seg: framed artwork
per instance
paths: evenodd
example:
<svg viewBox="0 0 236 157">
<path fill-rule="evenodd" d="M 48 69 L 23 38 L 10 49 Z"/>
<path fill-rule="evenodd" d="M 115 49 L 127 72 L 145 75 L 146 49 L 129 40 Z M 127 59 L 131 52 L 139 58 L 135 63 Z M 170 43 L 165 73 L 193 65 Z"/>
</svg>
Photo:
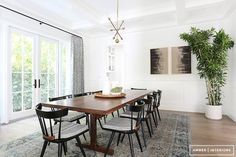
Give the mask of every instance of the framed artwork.
<svg viewBox="0 0 236 157">
<path fill-rule="evenodd" d="M 151 65 L 150 70 L 151 68 L 151 74 L 168 74 L 168 48 L 157 48 L 155 49 L 150 49 L 150 59 Z"/>
<path fill-rule="evenodd" d="M 179 47 L 173 47 L 171 48 L 172 56 L 172 74 L 190 74 L 191 72 L 191 50 L 189 46 L 181 46 Z"/>
</svg>

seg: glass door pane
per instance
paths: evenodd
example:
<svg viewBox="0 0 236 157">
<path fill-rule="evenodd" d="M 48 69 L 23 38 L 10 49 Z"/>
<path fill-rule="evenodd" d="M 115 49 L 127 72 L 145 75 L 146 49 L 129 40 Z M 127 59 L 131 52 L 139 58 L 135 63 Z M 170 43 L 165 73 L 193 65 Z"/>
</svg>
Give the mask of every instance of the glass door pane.
<svg viewBox="0 0 236 157">
<path fill-rule="evenodd" d="M 41 83 L 40 88 L 41 97 L 40 98 L 40 102 L 47 102 L 49 97 L 54 97 L 59 94 L 57 94 L 57 88 L 56 90 L 57 84 L 57 62 L 58 42 L 53 41 L 48 39 L 42 38 L 40 41 L 40 83 Z"/>
<path fill-rule="evenodd" d="M 12 81 L 12 98 L 13 112 L 18 112 L 32 109 L 33 97 L 33 87 L 32 83 L 33 71 L 33 54 L 34 38 L 30 36 L 28 36 L 20 32 L 15 31 L 11 31 L 11 49 L 12 55 L 11 59 Z"/>
</svg>

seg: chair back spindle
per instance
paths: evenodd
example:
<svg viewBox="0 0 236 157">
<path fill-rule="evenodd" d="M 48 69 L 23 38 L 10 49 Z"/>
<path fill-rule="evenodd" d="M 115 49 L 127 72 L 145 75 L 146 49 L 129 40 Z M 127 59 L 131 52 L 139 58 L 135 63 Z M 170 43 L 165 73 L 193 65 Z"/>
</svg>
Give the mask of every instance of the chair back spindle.
<svg viewBox="0 0 236 157">
<path fill-rule="evenodd" d="M 158 99 L 157 102 L 157 107 L 161 106 L 160 105 L 161 98 L 162 94 L 162 91 L 161 90 L 157 90 Z"/>
</svg>

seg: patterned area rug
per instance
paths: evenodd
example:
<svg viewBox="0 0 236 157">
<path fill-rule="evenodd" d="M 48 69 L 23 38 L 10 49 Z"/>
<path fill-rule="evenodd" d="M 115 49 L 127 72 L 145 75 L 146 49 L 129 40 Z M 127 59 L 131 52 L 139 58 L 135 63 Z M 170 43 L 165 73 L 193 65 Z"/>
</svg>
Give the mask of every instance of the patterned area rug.
<svg viewBox="0 0 236 157">
<path fill-rule="evenodd" d="M 189 117 L 185 114 L 179 114 L 163 111 L 161 114 L 162 119 L 159 123 L 157 128 L 153 126 L 154 134 L 152 138 L 150 138 L 146 127 L 145 130 L 145 135 L 147 143 L 147 148 L 144 148 L 144 152 L 141 152 L 139 147 L 135 136 L 133 136 L 134 150 L 136 157 L 185 157 L 189 156 L 190 131 L 189 124 Z M 0 146 L 0 157 L 35 157 L 40 156 L 41 149 L 43 144 L 43 140 L 41 136 L 41 131 L 33 134 L 10 142 L 6 144 Z M 113 157 L 126 157 L 130 156 L 130 152 L 128 138 L 125 138 L 124 141 L 117 146 L 116 145 L 118 134 L 116 134 L 112 143 L 111 148 L 115 149 Z M 68 144 L 68 150 L 67 157 L 77 157 L 82 156 L 79 148 L 75 146 L 76 140 L 71 140 Z M 102 130 L 99 125 L 98 130 L 98 140 L 99 144 L 106 146 L 108 142 L 111 132 L 106 131 Z M 50 144 L 47 148 L 44 157 L 52 157 L 57 156 L 57 144 Z M 85 152 L 88 157 L 102 157 L 104 154 L 85 149 Z M 143 141 L 141 137 L 141 129 L 139 134 L 141 139 L 142 145 Z M 81 139 L 82 143 L 86 143 L 85 142 L 82 136 Z M 86 136 L 88 139 L 88 132 Z"/>
</svg>

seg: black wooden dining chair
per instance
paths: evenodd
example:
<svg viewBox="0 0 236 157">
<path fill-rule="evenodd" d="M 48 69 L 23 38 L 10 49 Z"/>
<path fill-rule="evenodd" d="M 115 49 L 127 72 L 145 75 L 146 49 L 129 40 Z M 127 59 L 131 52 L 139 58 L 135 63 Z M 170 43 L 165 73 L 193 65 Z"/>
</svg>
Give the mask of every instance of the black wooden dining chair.
<svg viewBox="0 0 236 157">
<path fill-rule="evenodd" d="M 161 120 L 161 118 L 159 110 L 160 103 L 162 95 L 162 91 L 161 90 L 157 90 L 157 99 L 156 103 L 157 101 L 156 108 L 158 115 L 160 122 Z"/>
<path fill-rule="evenodd" d="M 150 106 L 149 110 L 147 106 L 145 106 L 145 110 L 147 113 L 148 111 L 150 115 L 152 115 L 153 120 L 156 127 L 157 127 L 158 123 L 157 114 L 157 108 L 156 110 L 157 106 L 156 107 L 157 103 L 157 93 L 155 90 L 153 93 L 148 95 L 147 97 L 150 99 L 152 99 L 151 108 Z"/>
<path fill-rule="evenodd" d="M 148 95 L 150 98 L 151 96 L 154 101 L 152 103 L 150 111 L 149 109 L 150 115 L 151 113 L 153 118 L 156 128 L 158 124 L 158 117 L 161 122 L 161 119 L 159 109 L 161 98 L 162 91 L 160 90 L 156 90 L 158 91 L 154 91 L 152 94 Z M 146 107 L 145 110 L 147 111 Z"/>
<path fill-rule="evenodd" d="M 73 121 L 77 121 L 79 124 L 80 122 L 79 120 L 86 117 L 86 114 L 82 112 L 73 111 L 69 111 L 68 115 L 63 117 L 61 120 L 64 121 L 73 122 Z M 49 98 L 50 103 L 52 101 L 54 101 L 61 100 L 69 98 L 72 98 L 72 95 L 67 95 L 65 96 L 64 96 Z M 56 118 L 57 119 L 53 119 L 55 120 L 55 124 L 60 121 L 60 119 Z"/>
<path fill-rule="evenodd" d="M 142 121 L 145 121 L 147 126 L 150 137 L 152 137 L 153 131 L 151 117 L 150 112 L 151 114 L 150 109 L 151 111 L 151 105 L 153 101 L 152 97 L 148 96 L 148 99 L 142 99 L 136 102 L 139 104 L 142 104 L 144 101 L 145 105 L 144 104 L 145 111 L 142 117 L 141 118 Z M 131 113 L 130 111 L 126 111 L 122 113 L 121 112 L 120 117 L 125 118 L 131 118 Z M 137 114 L 133 114 L 134 117 L 138 115 Z"/>
<path fill-rule="evenodd" d="M 50 97 L 49 100 L 50 101 L 62 100 L 65 99 L 72 98 L 72 95 L 63 95 L 65 96 L 54 97 Z"/>
<path fill-rule="evenodd" d="M 102 93 L 102 90 L 97 90 L 99 91 L 92 91 L 91 94 Z"/>
<path fill-rule="evenodd" d="M 62 150 L 63 148 L 66 156 L 67 148 L 66 142 L 72 139 L 76 139 L 78 146 L 79 146 L 84 157 L 86 157 L 86 155 L 81 145 L 81 142 L 79 137 L 82 133 L 83 134 L 89 130 L 87 125 L 83 125 L 76 123 L 69 122 L 65 122 L 61 120 L 56 125 L 52 125 L 52 120 L 56 118 L 62 119 L 62 117 L 66 116 L 68 113 L 68 108 L 52 111 L 44 110 L 43 108 L 43 104 L 39 103 L 36 107 L 36 114 L 37 114 L 43 136 L 44 142 L 40 157 L 43 157 L 47 146 L 49 142 L 52 143 L 57 143 L 58 145 L 58 157 L 62 157 Z"/>
<path fill-rule="evenodd" d="M 131 90 L 148 90 L 145 88 L 138 88 L 132 87 Z"/>
<path fill-rule="evenodd" d="M 74 97 L 78 97 L 90 95 L 90 92 L 85 92 L 87 93 L 78 93 L 73 95 Z"/>
<path fill-rule="evenodd" d="M 104 157 L 106 157 L 107 154 L 114 137 L 115 133 L 119 133 L 118 137 L 118 141 L 119 141 L 121 134 L 127 134 L 129 139 L 130 148 L 131 154 L 132 157 L 134 157 L 134 151 L 133 144 L 132 135 L 135 134 L 137 138 L 141 151 L 141 152 L 143 151 L 141 143 L 139 136 L 138 131 L 140 128 L 141 127 L 142 115 L 144 111 L 144 102 L 143 104 L 137 105 L 136 106 L 132 105 L 127 105 L 126 108 L 128 112 L 129 110 L 131 114 L 131 118 L 130 119 L 126 118 L 115 117 L 110 120 L 103 125 L 102 124 L 102 129 L 112 132 L 107 146 L 106 152 L 104 155 Z M 137 116 L 134 116 L 135 115 Z"/>
<path fill-rule="evenodd" d="M 73 111 L 69 111 L 68 114 L 60 119 L 61 118 L 55 118 L 54 120 L 54 124 L 56 124 L 61 121 L 68 122 L 72 122 L 76 121 L 79 125 L 80 123 L 80 119 L 85 118 L 86 118 L 86 125 L 88 122 L 88 117 L 85 113 L 81 112 Z M 50 103 L 52 101 L 54 101 L 61 100 L 69 98 L 72 98 L 72 95 L 66 95 L 64 96 L 49 98 Z M 86 140 L 86 136 L 83 134 L 84 139 Z M 52 108 L 52 110 L 56 110 L 58 109 Z"/>
</svg>

